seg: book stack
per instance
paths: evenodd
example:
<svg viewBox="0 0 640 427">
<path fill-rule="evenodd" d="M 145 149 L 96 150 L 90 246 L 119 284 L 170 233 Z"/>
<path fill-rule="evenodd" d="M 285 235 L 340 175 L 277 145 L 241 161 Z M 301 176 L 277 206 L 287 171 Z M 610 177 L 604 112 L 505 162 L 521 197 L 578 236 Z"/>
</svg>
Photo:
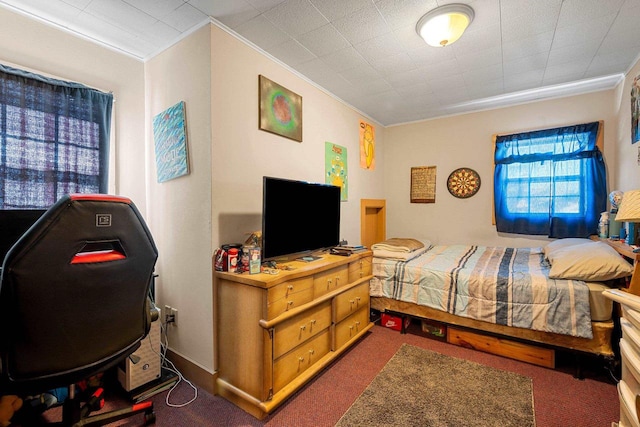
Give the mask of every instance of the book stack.
<svg viewBox="0 0 640 427">
<path fill-rule="evenodd" d="M 138 403 L 172 387 L 178 380 L 178 375 L 171 371 L 163 367 L 161 371 L 161 377 L 135 389 L 129 392 L 129 397 L 133 402 Z"/>
<path fill-rule="evenodd" d="M 331 254 L 339 255 L 344 256 L 348 256 L 352 254 L 366 251 L 368 249 L 364 246 L 360 245 L 351 246 L 353 245 L 340 245 L 342 246 L 337 246 L 331 249 Z"/>
</svg>

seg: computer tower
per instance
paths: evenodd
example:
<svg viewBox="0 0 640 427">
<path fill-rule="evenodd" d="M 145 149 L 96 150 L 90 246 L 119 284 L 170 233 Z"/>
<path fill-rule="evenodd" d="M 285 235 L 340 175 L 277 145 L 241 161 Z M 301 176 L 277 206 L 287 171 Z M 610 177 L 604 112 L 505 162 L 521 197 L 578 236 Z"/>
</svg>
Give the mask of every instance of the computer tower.
<svg viewBox="0 0 640 427">
<path fill-rule="evenodd" d="M 157 316 L 152 316 L 157 319 L 151 323 L 151 327 L 148 335 L 141 342 L 141 346 L 118 367 L 118 380 L 124 389 L 129 392 L 161 377 L 161 324 L 160 309 L 156 307 L 153 310 L 157 310 Z"/>
</svg>

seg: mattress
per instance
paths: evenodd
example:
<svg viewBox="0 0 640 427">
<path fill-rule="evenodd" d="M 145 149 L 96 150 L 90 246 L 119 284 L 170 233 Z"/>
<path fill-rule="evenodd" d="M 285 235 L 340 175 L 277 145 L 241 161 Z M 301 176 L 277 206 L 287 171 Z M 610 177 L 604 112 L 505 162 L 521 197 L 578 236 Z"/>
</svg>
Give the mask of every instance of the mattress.
<svg viewBox="0 0 640 427">
<path fill-rule="evenodd" d="M 602 283 L 596 282 L 585 282 L 589 290 L 589 300 L 591 319 L 593 321 L 607 321 L 612 318 L 613 300 L 607 298 L 602 295 L 602 292 L 610 287 Z"/>
<path fill-rule="evenodd" d="M 370 296 L 391 298 L 437 309 L 459 316 L 491 323 L 592 339 L 591 321 L 605 321 L 611 318 L 612 304 L 601 296 L 606 285 L 575 280 L 549 279 L 549 264 L 544 262 L 542 252 L 533 248 L 504 248 L 461 245 L 435 246 L 419 256 L 408 261 L 399 261 L 374 257 Z"/>
</svg>

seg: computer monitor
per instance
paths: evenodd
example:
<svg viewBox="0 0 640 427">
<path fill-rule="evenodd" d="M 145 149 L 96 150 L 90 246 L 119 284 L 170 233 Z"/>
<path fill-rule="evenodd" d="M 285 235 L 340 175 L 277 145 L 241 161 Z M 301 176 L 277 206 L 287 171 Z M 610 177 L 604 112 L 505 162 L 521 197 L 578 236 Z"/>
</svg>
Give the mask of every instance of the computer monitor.
<svg viewBox="0 0 640 427">
<path fill-rule="evenodd" d="M 32 210 L 0 210 L 0 267 L 2 266 L 5 256 L 9 250 L 19 239 L 47 210 L 41 209 L 34 209 Z"/>
</svg>

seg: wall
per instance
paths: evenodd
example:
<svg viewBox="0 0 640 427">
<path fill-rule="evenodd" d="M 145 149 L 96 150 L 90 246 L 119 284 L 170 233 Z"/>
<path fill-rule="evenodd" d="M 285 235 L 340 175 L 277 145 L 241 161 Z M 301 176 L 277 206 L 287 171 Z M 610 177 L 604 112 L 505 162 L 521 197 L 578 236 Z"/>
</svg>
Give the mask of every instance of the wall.
<svg viewBox="0 0 640 427">
<path fill-rule="evenodd" d="M 301 78 L 275 61 L 216 26 L 212 26 L 212 68 L 212 172 L 212 241 L 215 248 L 222 243 L 243 242 L 251 231 L 261 230 L 262 190 L 262 176 L 270 176 L 324 183 L 324 153 L 326 141 L 346 147 L 347 151 L 349 189 L 348 200 L 341 205 L 341 236 L 354 244 L 360 242 L 360 198 L 383 198 L 383 149 L 386 140 L 383 128 Z M 303 97 L 303 141 L 299 143 L 258 129 L 258 77 L 261 74 Z M 359 122 L 362 118 L 376 127 L 377 167 L 373 172 L 359 168 Z"/>
<path fill-rule="evenodd" d="M 262 179 L 263 175 L 316 182 L 324 182 L 324 149 L 327 141 L 347 148 L 349 190 L 348 201 L 342 203 L 341 216 L 341 236 L 351 243 L 360 242 L 360 198 L 382 198 L 382 173 L 384 137 L 384 128 L 328 95 L 271 59 L 214 25 L 212 32 L 212 112 L 214 154 L 212 160 L 214 244 L 244 241 L 250 232 L 259 230 L 262 205 Z M 303 97 L 303 141 L 299 143 L 258 129 L 258 77 L 261 74 Z M 358 125 L 361 118 L 376 127 L 377 160 L 378 168 L 371 172 L 359 167 Z"/>
<path fill-rule="evenodd" d="M 360 114 L 320 90 L 254 48 L 213 24 L 198 31 L 145 63 L 147 149 L 149 154 L 148 175 L 150 225 L 160 252 L 157 287 L 159 306 L 170 305 L 179 310 L 179 325 L 169 328 L 169 346 L 172 351 L 210 372 L 214 371 L 213 304 L 211 259 L 214 249 L 222 243 L 243 242 L 249 233 L 261 229 L 262 177 L 266 175 L 324 183 L 324 145 L 327 140 L 348 148 L 349 201 L 342 203 L 342 236 L 355 244 L 360 240 L 360 198 L 382 198 L 382 168 L 369 172 L 359 168 L 358 134 Z M 190 174 L 161 184 L 156 183 L 151 122 L 153 116 L 181 100 L 186 102 Z M 299 143 L 258 129 L 258 74 L 263 74 L 303 97 L 303 142 Z M 377 132 L 378 165 L 382 164 L 383 128 L 375 123 Z"/>
<path fill-rule="evenodd" d="M 518 106 L 437 119 L 387 128 L 384 165 L 385 177 L 384 187 L 387 200 L 387 237 L 419 237 L 429 239 L 435 244 L 447 244 L 468 243 L 491 246 L 510 246 L 514 247 L 539 246 L 547 238 L 531 237 L 521 237 L 497 232 L 492 222 L 493 172 L 493 135 L 536 129 L 550 128 L 562 125 L 604 120 L 605 149 L 604 154 L 609 176 L 616 176 L 616 146 L 618 128 L 614 111 L 614 89 L 584 95 L 537 102 Z M 436 201 L 433 205 L 410 203 L 410 168 L 417 166 L 437 166 Z M 469 167 L 477 171 L 481 178 L 481 187 L 476 195 L 467 199 L 457 199 L 448 192 L 446 182 L 450 173 L 460 167 Z"/>
<path fill-rule="evenodd" d="M 631 144 L 631 90 L 634 78 L 640 74 L 640 61 L 638 61 L 626 75 L 625 81 L 616 88 L 614 103 L 615 112 L 617 117 L 617 135 L 616 154 L 618 161 L 617 166 L 610 171 L 615 176 L 616 188 L 623 191 L 640 189 L 640 143 Z"/>
<path fill-rule="evenodd" d="M 113 115 L 116 125 L 112 136 L 116 146 L 115 169 L 112 191 L 131 198 L 144 216 L 146 216 L 146 198 L 144 182 L 145 175 L 144 128 L 142 120 L 144 113 L 144 86 L 143 63 L 125 55 L 73 36 L 68 33 L 9 11 L 0 7 L 0 25 L 2 37 L 0 37 L 0 60 L 3 64 L 66 80 L 78 82 L 100 90 L 113 92 L 115 100 Z"/>
<path fill-rule="evenodd" d="M 156 293 L 158 306 L 170 305 L 178 310 L 177 326 L 169 325 L 168 330 L 169 347 L 175 352 L 201 367 L 211 370 L 212 362 L 211 254 L 211 156 L 211 87 L 210 76 L 211 62 L 210 31 L 207 25 L 145 63 L 145 84 L 146 110 L 144 119 L 148 154 L 148 170 L 147 181 L 149 200 L 149 221 L 159 252 L 157 267 Z M 181 101 L 185 101 L 189 170 L 189 174 L 161 183 L 157 183 L 152 122 L 154 116 Z"/>
</svg>

